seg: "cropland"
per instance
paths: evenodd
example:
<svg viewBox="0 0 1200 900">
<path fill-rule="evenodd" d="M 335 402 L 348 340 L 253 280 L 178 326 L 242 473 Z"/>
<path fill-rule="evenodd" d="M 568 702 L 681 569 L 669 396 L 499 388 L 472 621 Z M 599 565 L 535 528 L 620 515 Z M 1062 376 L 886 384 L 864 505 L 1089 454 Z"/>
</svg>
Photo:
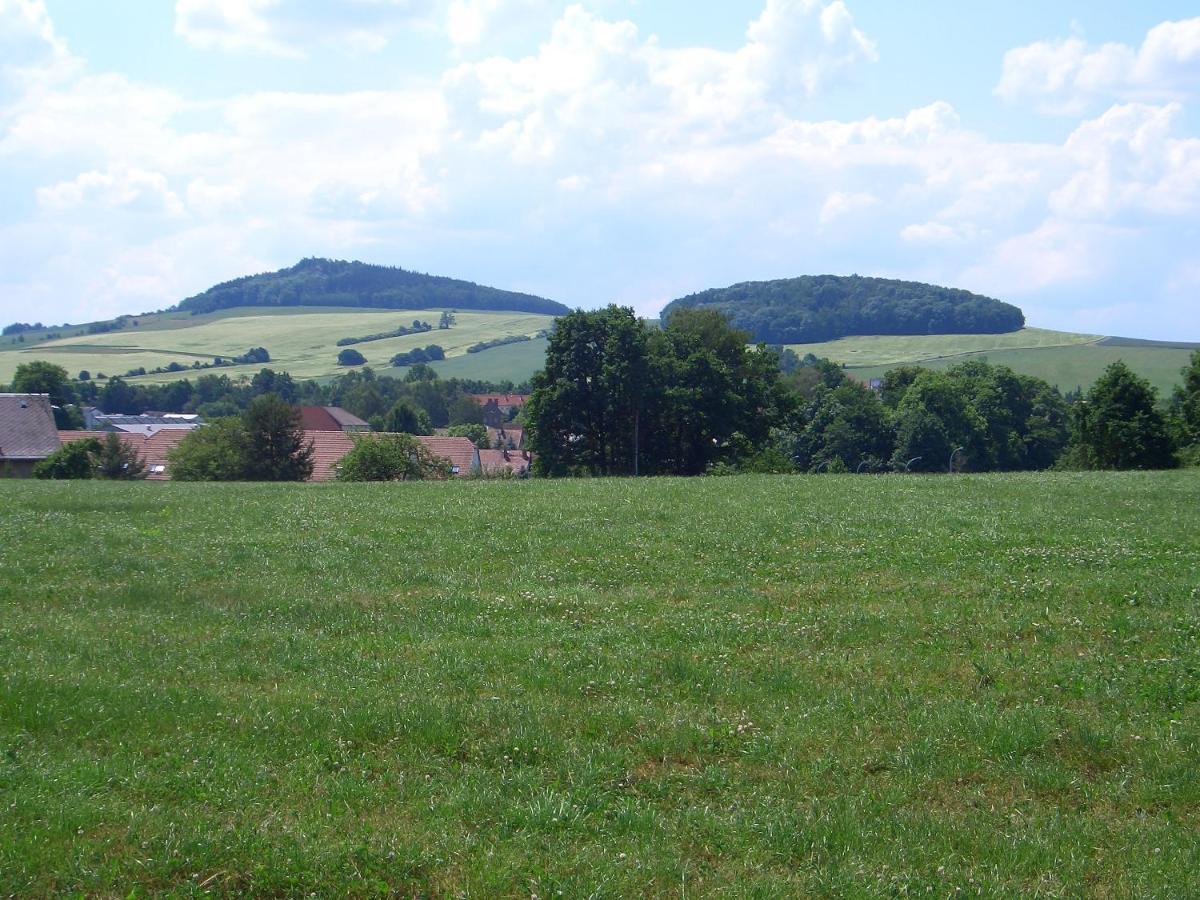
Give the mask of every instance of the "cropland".
<svg viewBox="0 0 1200 900">
<path fill-rule="evenodd" d="M 215 372 L 234 378 L 254 375 L 264 363 L 199 370 L 190 368 L 194 363 L 209 364 L 217 356 L 229 358 L 246 353 L 250 347 L 266 347 L 272 359 L 264 366 L 291 374 L 294 378 L 319 378 L 349 371 L 337 363 L 339 340 L 387 332 L 420 320 L 434 326 L 432 331 L 352 345 L 376 371 L 387 370 L 393 355 L 435 343 L 443 348 L 449 365 L 458 357 L 481 357 L 461 367 L 504 381 L 515 357 L 523 379 L 541 366 L 541 356 L 532 370 L 519 353 L 502 354 L 493 366 L 481 358 L 521 344 L 512 344 L 468 355 L 467 348 L 478 343 L 522 334 L 532 338 L 553 323 L 553 316 L 516 312 L 455 312 L 455 324 L 449 329 L 437 328 L 442 309 L 386 310 L 338 308 L 288 307 L 282 308 L 242 308 L 199 315 L 175 311 L 138 317 L 136 326 L 128 323 L 120 330 L 102 334 L 77 334 L 43 342 L 34 334 L 21 344 L 11 336 L 0 343 L 0 384 L 10 379 L 20 363 L 43 359 L 64 367 L 73 377 L 81 370 L 113 377 L 140 368 L 150 370 L 178 363 L 187 370 L 141 376 L 130 381 L 161 382 Z M 545 342 L 538 342 L 544 356 Z"/>
<path fill-rule="evenodd" d="M 1111 363 L 1121 360 L 1157 388 L 1161 396 L 1168 396 L 1192 353 L 1200 344 L 1147 341 L 1029 328 L 1005 334 L 896 336 L 859 336 L 821 343 L 788 345 L 801 356 L 810 353 L 842 363 L 861 381 L 881 377 L 889 369 L 901 365 L 917 365 L 940 370 L 970 359 L 983 359 L 992 364 L 1008 366 L 1018 373 L 1040 377 L 1064 392 L 1080 388 L 1086 391 Z"/>
<path fill-rule="evenodd" d="M 0 895 L 261 894 L 483 896 L 1198 896 L 1200 879 L 1200 477 L 1191 472 L 961 476 L 837 476 L 273 486 L 0 481 Z"/>
</svg>

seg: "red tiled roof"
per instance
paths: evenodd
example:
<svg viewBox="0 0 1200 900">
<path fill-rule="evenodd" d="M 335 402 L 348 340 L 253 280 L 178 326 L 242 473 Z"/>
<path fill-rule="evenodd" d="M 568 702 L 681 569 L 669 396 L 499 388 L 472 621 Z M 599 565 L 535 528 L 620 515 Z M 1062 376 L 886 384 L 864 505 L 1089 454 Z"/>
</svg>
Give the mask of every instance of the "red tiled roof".
<svg viewBox="0 0 1200 900">
<path fill-rule="evenodd" d="M 490 402 L 494 402 L 501 407 L 523 407 L 529 398 L 529 395 L 517 394 L 479 394 L 477 395 L 470 395 L 481 405 L 485 405 Z"/>
<path fill-rule="evenodd" d="M 456 475 L 466 476 L 478 468 L 479 462 L 478 450 L 469 438 L 461 437 L 429 436 L 416 436 L 417 440 L 424 444 L 434 455 L 448 460 L 452 466 L 457 469 Z"/>
<path fill-rule="evenodd" d="M 0 394 L 0 460 L 42 460 L 58 449 L 59 443 L 49 396 L 44 394 Z"/>
<path fill-rule="evenodd" d="M 305 431 L 305 438 L 313 444 L 313 468 L 310 480 L 314 482 L 332 481 L 336 478 L 336 468 L 342 459 L 353 447 L 353 440 L 339 430 L 333 431 Z"/>
<path fill-rule="evenodd" d="M 175 447 L 190 431 L 170 429 L 159 431 L 152 435 L 143 435 L 134 433 L 114 432 L 123 443 L 133 448 L 144 462 L 148 480 L 164 481 L 169 479 L 169 472 L 167 466 L 167 452 Z M 62 443 L 88 439 L 105 440 L 107 433 L 95 431 L 61 431 L 57 433 Z"/>
<path fill-rule="evenodd" d="M 479 450 L 481 467 L 484 473 L 497 473 L 507 470 L 515 475 L 528 471 L 532 461 L 529 455 L 518 451 L 492 450 Z"/>
</svg>

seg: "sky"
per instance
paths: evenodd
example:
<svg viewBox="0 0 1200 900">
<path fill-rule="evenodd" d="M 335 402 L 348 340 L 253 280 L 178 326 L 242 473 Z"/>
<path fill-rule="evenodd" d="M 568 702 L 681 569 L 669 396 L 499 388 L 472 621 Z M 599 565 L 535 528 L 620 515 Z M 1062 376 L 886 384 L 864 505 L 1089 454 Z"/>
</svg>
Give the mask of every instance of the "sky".
<svg viewBox="0 0 1200 900">
<path fill-rule="evenodd" d="M 1031 325 L 1079 332 L 1200 341 L 1200 24 L 1195 0 L 1134 3 L 832 0 L 218 0 L 0 0 L 0 321 L 80 322 L 164 308 L 226 279 L 286 267 L 308 256 L 357 259 L 535 293 L 584 309 L 615 302 L 654 316 L 672 298 L 737 282 L 826 273 L 908 278 L 964 288 L 1020 305 Z"/>
</svg>

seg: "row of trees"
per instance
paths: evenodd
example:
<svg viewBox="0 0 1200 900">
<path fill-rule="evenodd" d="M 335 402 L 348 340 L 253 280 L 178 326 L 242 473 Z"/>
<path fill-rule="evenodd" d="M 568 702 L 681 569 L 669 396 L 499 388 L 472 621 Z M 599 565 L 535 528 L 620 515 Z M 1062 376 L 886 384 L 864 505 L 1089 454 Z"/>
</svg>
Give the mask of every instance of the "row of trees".
<svg viewBox="0 0 1200 900">
<path fill-rule="evenodd" d="M 550 341 L 545 369 L 535 377 L 528 412 L 529 444 L 537 455 L 536 470 L 547 475 L 697 474 L 716 471 L 1013 471 L 1051 468 L 1165 468 L 1200 454 L 1200 352 L 1196 353 L 1170 406 L 1161 409 L 1153 388 L 1120 362 L 1110 367 L 1088 393 L 1072 405 L 1047 382 L 980 361 L 965 362 L 944 372 L 902 366 L 887 373 L 879 393 L 851 380 L 837 364 L 813 358 L 789 361 L 790 375 L 780 373 L 780 355 L 762 345 L 753 349 L 716 309 L 678 308 L 661 331 L 649 331 L 630 309 L 611 307 L 595 312 L 579 311 L 561 319 Z"/>
</svg>

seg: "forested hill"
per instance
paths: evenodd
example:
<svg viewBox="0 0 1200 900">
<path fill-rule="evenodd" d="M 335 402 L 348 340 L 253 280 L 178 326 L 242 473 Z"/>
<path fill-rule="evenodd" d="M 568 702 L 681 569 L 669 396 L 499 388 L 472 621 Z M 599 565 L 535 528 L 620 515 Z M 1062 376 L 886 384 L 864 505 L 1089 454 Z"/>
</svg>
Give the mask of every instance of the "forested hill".
<svg viewBox="0 0 1200 900">
<path fill-rule="evenodd" d="M 352 262 L 321 259 L 305 259 L 293 267 L 273 272 L 244 277 L 220 284 L 180 302 L 176 309 L 202 313 L 237 307 L 280 307 L 303 306 L 357 307 L 377 309 L 414 309 L 447 308 L 462 310 L 507 311 L 535 313 L 558 316 L 571 311 L 565 305 L 541 297 L 496 289 L 461 280 L 412 272 L 399 268 Z"/>
<path fill-rule="evenodd" d="M 897 335 L 1003 333 L 1019 330 L 1025 323 L 1021 309 L 998 300 L 955 289 L 914 282 L 854 276 L 821 275 L 762 282 L 748 282 L 721 289 L 713 289 L 671 301 L 662 312 L 664 322 L 678 308 L 698 307 L 717 308 L 726 314 L 735 326 L 750 333 L 755 341 L 780 344 L 820 342 L 853 335 Z"/>
</svg>

